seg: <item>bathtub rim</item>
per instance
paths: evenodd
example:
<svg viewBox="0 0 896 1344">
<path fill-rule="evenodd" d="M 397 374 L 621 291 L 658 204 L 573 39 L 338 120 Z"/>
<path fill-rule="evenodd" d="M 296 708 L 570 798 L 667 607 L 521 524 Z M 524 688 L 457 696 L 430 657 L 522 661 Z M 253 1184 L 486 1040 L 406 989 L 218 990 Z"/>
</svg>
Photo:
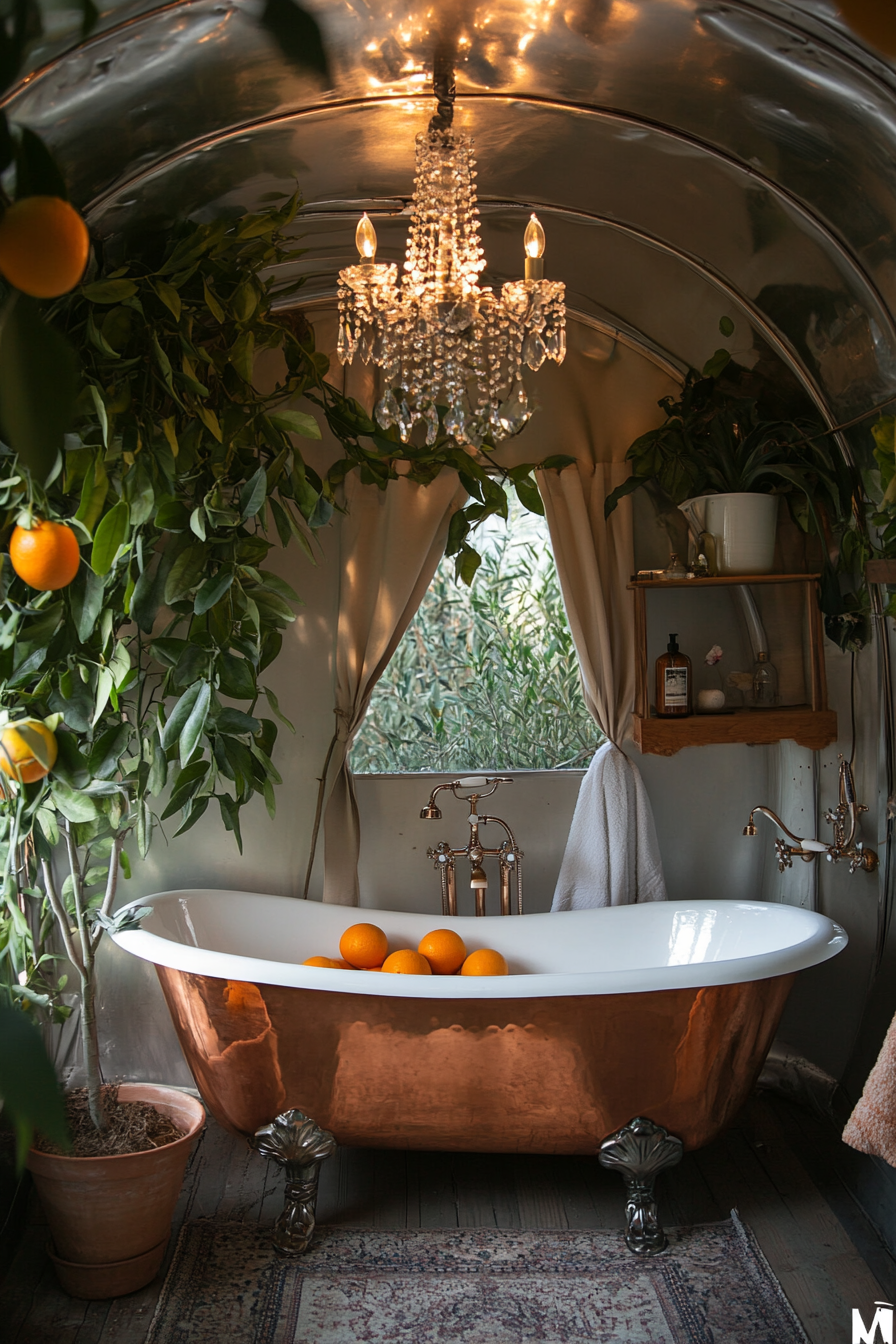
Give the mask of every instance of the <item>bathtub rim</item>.
<svg viewBox="0 0 896 1344">
<path fill-rule="evenodd" d="M 785 947 L 736 958 L 619 970 L 520 973 L 495 977 L 425 976 L 388 975 L 314 967 L 194 946 L 141 929 L 112 933 L 113 940 L 119 947 L 145 961 L 179 971 L 221 979 L 342 993 L 423 999 L 522 999 L 651 992 L 666 989 L 691 989 L 773 978 L 820 964 L 841 952 L 849 944 L 845 929 L 824 915 L 787 905 L 787 913 L 806 923 L 807 937 Z M 753 911 L 781 909 L 779 903 L 732 901 L 681 901 L 575 911 L 540 913 L 523 916 L 527 921 L 572 918 L 583 924 L 613 916 L 613 911 L 647 911 L 655 904 L 668 911 L 715 907 Z M 264 897 L 300 905 L 296 899 L 227 889 L 203 887 L 160 892 L 131 902 L 123 909 L 193 896 Z M 375 920 L 377 914 L 419 918 L 417 912 L 381 911 L 366 907 L 328 906 L 335 912 L 357 911 L 359 917 Z M 486 916 L 491 923 L 506 917 Z M 440 923 L 451 922 L 442 915 Z"/>
</svg>

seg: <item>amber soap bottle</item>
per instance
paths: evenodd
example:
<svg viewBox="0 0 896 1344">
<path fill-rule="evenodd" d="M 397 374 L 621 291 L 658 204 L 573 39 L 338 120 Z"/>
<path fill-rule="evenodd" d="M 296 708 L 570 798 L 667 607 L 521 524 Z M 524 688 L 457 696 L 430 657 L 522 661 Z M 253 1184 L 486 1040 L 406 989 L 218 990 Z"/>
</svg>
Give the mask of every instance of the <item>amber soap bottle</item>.
<svg viewBox="0 0 896 1344">
<path fill-rule="evenodd" d="M 667 652 L 656 660 L 656 712 L 659 717 L 683 717 L 692 713 L 692 676 L 690 659 L 679 651 L 676 634 L 670 634 Z"/>
</svg>

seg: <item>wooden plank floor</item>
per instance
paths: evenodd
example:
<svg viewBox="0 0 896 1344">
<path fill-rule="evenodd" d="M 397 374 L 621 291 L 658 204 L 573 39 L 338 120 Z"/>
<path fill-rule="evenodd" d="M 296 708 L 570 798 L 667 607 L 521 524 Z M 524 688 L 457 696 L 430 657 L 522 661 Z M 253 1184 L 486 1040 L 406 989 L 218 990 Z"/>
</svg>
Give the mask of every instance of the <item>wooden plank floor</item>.
<svg viewBox="0 0 896 1344">
<path fill-rule="evenodd" d="M 725 1219 L 733 1206 L 752 1228 L 813 1344 L 842 1344 L 851 1338 L 851 1309 L 856 1306 L 870 1323 L 874 1300 L 896 1301 L 896 1264 L 837 1176 L 839 1142 L 835 1130 L 794 1105 L 767 1094 L 753 1097 L 729 1132 L 661 1177 L 658 1186 L 661 1216 L 667 1227 Z M 317 1217 L 321 1223 L 391 1227 L 442 1227 L 621 1228 L 624 1189 L 620 1177 L 602 1170 L 596 1158 L 434 1153 L 343 1149 L 323 1167 Z M 65 1297 L 57 1287 L 44 1250 L 48 1230 L 34 1206 L 22 1246 L 0 1290 L 0 1341 L 4 1344 L 144 1344 L 163 1277 L 139 1293 L 111 1302 L 83 1303 Z M 176 1216 L 176 1229 L 187 1218 L 216 1217 L 271 1224 L 281 1205 L 282 1176 L 211 1121 L 190 1165 Z"/>
</svg>

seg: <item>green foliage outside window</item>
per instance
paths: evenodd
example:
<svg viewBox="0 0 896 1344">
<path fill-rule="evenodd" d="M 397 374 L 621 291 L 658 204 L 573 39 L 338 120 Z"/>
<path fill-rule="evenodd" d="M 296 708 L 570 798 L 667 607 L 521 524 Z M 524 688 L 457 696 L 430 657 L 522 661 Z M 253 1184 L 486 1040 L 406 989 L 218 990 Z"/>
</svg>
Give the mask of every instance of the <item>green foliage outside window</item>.
<svg viewBox="0 0 896 1344">
<path fill-rule="evenodd" d="M 351 752 L 355 772 L 395 772 L 581 768 L 587 766 L 603 737 L 583 701 L 576 656 L 562 603 L 557 574 L 543 521 L 516 508 L 507 527 L 500 526 L 479 541 L 483 562 L 471 589 L 463 588 L 452 576 L 453 566 L 444 559 L 416 617 L 375 690 L 369 712 Z"/>
</svg>

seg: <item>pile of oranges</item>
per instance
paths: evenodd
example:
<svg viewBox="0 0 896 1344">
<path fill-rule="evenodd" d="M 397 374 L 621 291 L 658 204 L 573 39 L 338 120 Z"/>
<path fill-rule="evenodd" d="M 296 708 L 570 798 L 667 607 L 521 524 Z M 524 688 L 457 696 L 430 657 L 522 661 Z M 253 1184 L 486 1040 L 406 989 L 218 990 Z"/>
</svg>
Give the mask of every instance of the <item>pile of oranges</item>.
<svg viewBox="0 0 896 1344">
<path fill-rule="evenodd" d="M 492 949 L 480 949 L 468 954 L 463 939 L 451 929 L 435 929 L 426 934 L 416 949 L 404 948 L 389 952 L 387 936 L 377 925 L 359 922 L 345 930 L 339 942 L 340 960 L 319 955 L 308 958 L 303 964 L 338 969 L 352 969 L 402 974 L 429 975 L 508 975 L 508 965 L 502 954 Z"/>
</svg>

